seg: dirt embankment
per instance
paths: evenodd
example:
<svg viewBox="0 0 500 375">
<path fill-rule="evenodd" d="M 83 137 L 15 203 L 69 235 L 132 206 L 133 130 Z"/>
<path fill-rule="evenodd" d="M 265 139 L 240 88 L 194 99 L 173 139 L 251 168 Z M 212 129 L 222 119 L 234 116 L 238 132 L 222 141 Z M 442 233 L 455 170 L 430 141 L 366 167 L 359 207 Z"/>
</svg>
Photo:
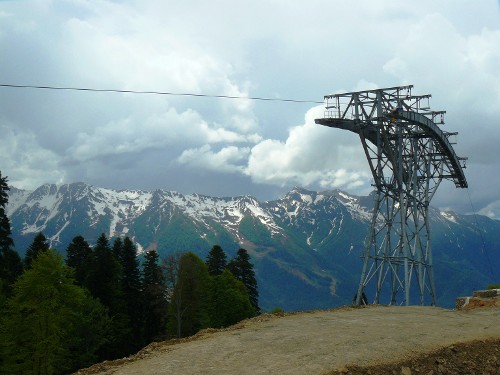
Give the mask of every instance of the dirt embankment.
<svg viewBox="0 0 500 375">
<path fill-rule="evenodd" d="M 500 374 L 500 307 L 464 311 L 447 310 L 433 307 L 391 307 L 379 306 L 366 308 L 344 308 L 326 311 L 306 312 L 282 316 L 265 315 L 243 322 L 226 330 L 206 330 L 189 339 L 152 344 L 132 358 L 98 364 L 77 374 L 315 374 L 438 374 L 469 373 Z"/>
</svg>

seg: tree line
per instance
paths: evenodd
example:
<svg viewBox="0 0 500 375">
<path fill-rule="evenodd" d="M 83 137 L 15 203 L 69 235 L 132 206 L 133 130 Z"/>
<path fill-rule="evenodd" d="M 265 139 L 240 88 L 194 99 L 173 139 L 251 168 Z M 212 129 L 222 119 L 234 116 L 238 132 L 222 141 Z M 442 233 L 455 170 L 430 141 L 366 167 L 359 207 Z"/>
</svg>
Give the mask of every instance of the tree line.
<svg viewBox="0 0 500 375">
<path fill-rule="evenodd" d="M 192 252 L 174 254 L 160 260 L 157 251 L 152 249 L 144 253 L 140 263 L 135 244 L 129 237 L 109 239 L 102 233 L 93 247 L 81 236 L 76 236 L 67 247 L 65 258 L 49 246 L 49 242 L 41 231 L 35 236 L 22 259 L 14 248 L 9 221 L 5 211 L 8 200 L 8 180 L 0 174 L 0 373 L 53 374 L 67 373 L 103 360 L 119 358 L 133 353 L 153 341 L 189 336 L 207 327 L 222 328 L 259 314 L 257 281 L 248 253 L 245 249 L 239 249 L 235 257 L 228 261 L 226 255 L 220 246 L 214 245 L 204 261 Z"/>
</svg>

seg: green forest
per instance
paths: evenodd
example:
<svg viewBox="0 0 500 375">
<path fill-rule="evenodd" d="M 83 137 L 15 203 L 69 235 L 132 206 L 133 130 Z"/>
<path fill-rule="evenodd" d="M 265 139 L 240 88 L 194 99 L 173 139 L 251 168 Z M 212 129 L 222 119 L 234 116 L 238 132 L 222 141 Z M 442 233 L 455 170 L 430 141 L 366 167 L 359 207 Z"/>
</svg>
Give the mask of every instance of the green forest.
<svg viewBox="0 0 500 375">
<path fill-rule="evenodd" d="M 190 336 L 205 328 L 222 328 L 259 314 L 257 281 L 246 249 L 239 249 L 235 257 L 229 260 L 221 247 L 215 244 L 204 261 L 192 252 L 179 253 L 160 259 L 155 249 L 148 250 L 139 258 L 133 241 L 129 237 L 109 239 L 103 232 L 93 247 L 81 236 L 76 236 L 67 247 L 65 258 L 49 246 L 49 242 L 42 232 L 38 233 L 26 250 L 24 260 L 19 255 L 12 240 L 10 223 L 5 211 L 8 201 L 8 179 L 0 175 L 0 374 L 65 374 L 101 361 L 124 357 L 136 352 L 150 342 Z"/>
</svg>

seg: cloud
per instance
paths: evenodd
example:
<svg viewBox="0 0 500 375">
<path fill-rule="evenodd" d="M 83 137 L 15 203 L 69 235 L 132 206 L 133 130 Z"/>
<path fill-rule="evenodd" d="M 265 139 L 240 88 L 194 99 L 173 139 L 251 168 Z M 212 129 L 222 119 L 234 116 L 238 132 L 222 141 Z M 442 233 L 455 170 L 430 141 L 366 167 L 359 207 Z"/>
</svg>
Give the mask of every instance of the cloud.
<svg viewBox="0 0 500 375">
<path fill-rule="evenodd" d="M 432 14 L 424 17 L 409 27 L 408 36 L 398 44 L 396 55 L 383 65 L 383 70 L 403 81 L 415 84 L 423 88 L 432 87 L 434 95 L 439 94 L 458 109 L 464 104 L 470 104 L 469 109 L 478 111 L 489 110 L 500 101 L 499 89 L 497 84 L 500 80 L 500 65 L 496 64 L 500 56 L 500 30 L 482 29 L 479 34 L 462 35 L 456 27 L 441 14 Z M 481 96 L 476 95 L 480 91 L 484 92 Z M 432 37 L 433 43 L 428 43 Z"/>
<path fill-rule="evenodd" d="M 0 41 L 10 59 L 4 59 L 0 64 L 15 82 L 45 83 L 66 86 L 167 91 L 175 93 L 194 93 L 239 96 L 248 96 L 251 84 L 247 79 L 235 80 L 233 66 L 210 47 L 182 28 L 165 21 L 165 17 L 141 9 L 140 4 L 104 2 L 96 3 L 69 2 L 58 5 L 37 3 L 34 11 L 25 13 L 22 4 L 12 4 L 12 10 L 4 15 L 9 21 L 0 26 Z M 254 103 L 249 100 L 220 100 L 179 96 L 144 96 L 115 94 L 60 92 L 2 92 L 3 112 L 17 142 L 24 142 L 19 134 L 31 134 L 36 140 L 29 152 L 40 170 L 46 167 L 47 157 L 34 158 L 48 151 L 59 167 L 54 169 L 68 171 L 55 180 L 60 181 L 64 175 L 84 179 L 97 175 L 115 176 L 108 168 L 130 169 L 139 159 L 148 160 L 153 151 L 166 164 L 176 159 L 184 150 L 215 144 L 233 145 L 254 144 L 262 139 L 258 132 L 258 121 L 253 111 Z M 36 182 L 23 174 L 18 185 L 36 187 Z M 24 56 L 23 50 L 30 51 L 29 56 Z"/>
<path fill-rule="evenodd" d="M 337 188 L 352 189 L 367 185 L 370 177 L 359 140 L 355 135 L 340 130 L 323 127 L 314 123 L 315 118 L 323 117 L 323 106 L 311 108 L 305 115 L 305 123 L 290 129 L 286 141 L 268 139 L 261 142 L 252 148 L 245 173 L 251 177 L 254 182 L 261 183 L 275 184 L 283 186 L 297 185 L 326 188 Z"/>
<path fill-rule="evenodd" d="M 0 148 L 2 152 L 2 174 L 8 176 L 10 185 L 20 188 L 29 188 L 46 183 L 60 183 L 64 180 L 65 174 L 64 170 L 59 167 L 58 162 L 59 158 L 55 153 L 40 146 L 36 138 L 36 135 L 28 131 L 16 131 L 5 122 L 0 123 Z M 44 160 L 44 168 L 40 168 L 39 161 Z"/>
<path fill-rule="evenodd" d="M 204 170 L 210 170 L 218 172 L 244 172 L 244 166 L 240 164 L 247 156 L 249 152 L 249 148 L 240 148 L 233 146 L 225 147 L 216 152 L 213 151 L 210 145 L 204 145 L 203 147 L 185 150 L 177 159 L 179 163 L 187 165 L 191 167 L 200 168 Z"/>
<path fill-rule="evenodd" d="M 227 0 L 216 2 L 110 1 L 71 1 L 3 2 L 0 12 L 1 82 L 26 83 L 219 95 L 309 99 L 318 100 L 326 94 L 414 83 L 414 94 L 432 94 L 431 108 L 447 110 L 445 130 L 458 131 L 456 154 L 470 157 L 466 174 L 471 180 L 472 194 L 479 209 L 496 210 L 497 191 L 489 185 L 500 186 L 499 161 L 493 154 L 500 131 L 496 124 L 500 114 L 500 15 L 498 1 L 468 2 L 464 0 L 410 3 L 395 0 L 350 2 L 318 0 L 291 5 L 283 0 L 257 0 L 237 5 Z M 323 116 L 321 106 L 312 109 L 306 104 L 168 96 L 9 90 L 0 88 L 0 125 L 7 135 L 2 137 L 2 173 L 22 185 L 35 187 L 42 179 L 49 182 L 82 180 L 118 188 L 196 187 L 203 194 L 246 194 L 250 191 L 273 192 L 296 184 L 319 189 L 340 188 L 361 192 L 369 188 L 371 176 L 357 135 L 313 124 L 314 118 Z M 433 203 L 468 211 L 460 192 L 451 184 L 442 184 Z M 155 166 L 155 173 L 148 173 L 150 164 Z M 30 145 L 24 152 L 20 145 Z"/>
<path fill-rule="evenodd" d="M 494 219 L 500 219 L 500 199 L 495 201 L 488 204 L 478 212 L 479 214 L 487 216 Z"/>
<path fill-rule="evenodd" d="M 500 30 L 483 27 L 472 33 L 461 30 L 462 25 L 453 22 L 440 13 L 426 15 L 413 23 L 408 29 L 407 37 L 399 43 L 395 55 L 384 64 L 384 71 L 396 77 L 402 82 L 415 84 L 414 94 L 432 93 L 431 108 L 435 110 L 446 110 L 444 130 L 452 132 L 457 130 L 460 134 L 452 139 L 458 143 L 454 147 L 458 155 L 468 157 L 466 173 L 476 202 L 481 211 L 486 210 L 489 215 L 500 217 L 500 211 L 494 212 L 498 205 L 487 203 L 496 201 L 499 193 L 489 186 L 500 186 L 500 176 L 497 172 L 499 167 L 499 159 L 493 156 L 500 136 L 500 127 L 494 126 L 500 116 L 500 39 Z M 470 203 L 462 204 L 458 202 L 469 201 L 462 191 L 455 189 L 449 184 L 442 184 L 433 203 L 470 212 Z M 487 183 L 484 176 L 488 176 Z"/>
<path fill-rule="evenodd" d="M 105 3 L 110 9 L 105 11 L 99 7 L 92 10 L 96 13 L 89 17 L 73 18 L 66 21 L 63 26 L 65 38 L 62 42 L 66 47 L 63 59 L 74 67 L 75 72 L 81 81 L 99 87 L 118 87 L 122 89 L 168 91 L 174 93 L 184 93 L 249 97 L 250 82 L 248 80 L 236 81 L 232 78 L 236 73 L 232 64 L 212 51 L 213 47 L 200 36 L 194 37 L 186 30 L 186 24 L 180 30 L 175 22 L 168 22 L 169 17 L 159 17 L 150 10 L 145 13 L 138 13 L 136 8 L 120 4 Z M 258 125 L 253 112 L 253 102 L 242 100 L 229 100 L 209 103 L 216 105 L 207 109 L 211 116 L 215 114 L 224 119 L 224 126 L 240 132 L 255 131 Z M 173 96 L 168 99 L 175 105 L 182 104 L 185 98 Z M 165 9 L 169 16 L 173 9 Z"/>
<path fill-rule="evenodd" d="M 371 177 L 369 173 L 359 139 L 353 134 L 349 134 L 341 130 L 325 128 L 314 123 L 314 119 L 323 116 L 323 106 L 318 106 L 309 110 L 305 116 L 305 124 L 289 129 L 288 138 L 284 141 L 269 139 L 262 140 L 252 147 L 239 148 L 234 146 L 224 147 L 218 151 L 214 151 L 210 145 L 185 150 L 177 160 L 180 163 L 195 169 L 242 174 L 250 177 L 253 182 L 281 186 L 298 185 L 324 189 L 341 188 L 352 190 L 366 189 Z"/>
<path fill-rule="evenodd" d="M 208 143 L 256 143 L 262 138 L 256 134 L 241 134 L 228 130 L 221 126 L 210 126 L 199 114 L 192 110 L 187 110 L 181 113 L 172 108 L 165 112 L 142 119 L 133 117 L 111 122 L 104 125 L 91 129 L 91 132 L 80 132 L 67 154 L 72 156 L 70 160 L 82 161 L 97 159 L 103 156 L 118 155 L 128 153 L 138 153 L 146 150 L 157 149 L 178 144 L 188 145 Z"/>
</svg>

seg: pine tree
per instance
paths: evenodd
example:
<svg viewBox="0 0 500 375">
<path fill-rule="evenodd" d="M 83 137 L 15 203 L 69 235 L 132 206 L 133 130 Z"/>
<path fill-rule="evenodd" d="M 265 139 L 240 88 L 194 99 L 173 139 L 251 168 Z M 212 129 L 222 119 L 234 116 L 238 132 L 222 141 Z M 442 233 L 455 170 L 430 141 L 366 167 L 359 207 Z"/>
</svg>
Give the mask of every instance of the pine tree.
<svg viewBox="0 0 500 375">
<path fill-rule="evenodd" d="M 23 268 L 21 260 L 17 252 L 11 248 L 15 245 L 11 236 L 11 228 L 9 219 L 6 214 L 6 207 L 8 203 L 8 193 L 9 189 L 7 177 L 2 177 L 1 172 L 0 173 L 0 283 L 1 285 L 0 292 L 6 296 L 10 296 L 12 289 L 11 287 L 15 280 L 22 274 Z"/>
<path fill-rule="evenodd" d="M 87 276 L 92 259 L 92 249 L 85 239 L 81 236 L 75 236 L 71 242 L 68 246 L 66 252 L 67 253 L 66 260 L 66 264 L 75 270 L 75 279 L 78 285 L 82 286 L 85 285 Z"/>
<path fill-rule="evenodd" d="M 130 343 L 130 350 L 133 351 L 141 347 L 143 343 L 142 338 L 142 309 L 143 305 L 141 277 L 137 257 L 137 253 L 135 245 L 129 237 L 126 237 L 123 242 L 121 258 L 122 270 L 123 271 L 121 280 L 124 297 L 127 309 L 127 313 L 131 324 L 132 332 Z"/>
<path fill-rule="evenodd" d="M 15 281 L 22 275 L 23 271 L 23 264 L 21 259 L 17 251 L 10 249 L 6 249 L 3 253 L 1 258 L 2 266 L 0 277 L 0 281 L 2 282 L 4 295 L 7 297 L 11 296 L 12 291 L 12 287 Z"/>
<path fill-rule="evenodd" d="M 120 237 L 116 237 L 113 243 L 112 251 L 116 259 L 120 262 L 121 262 L 123 253 L 123 242 L 121 238 Z"/>
<path fill-rule="evenodd" d="M 244 284 L 248 292 L 249 297 L 251 303 L 255 310 L 256 315 L 260 313 L 260 309 L 258 305 L 258 292 L 257 281 L 255 277 L 255 273 L 253 269 L 253 266 L 250 262 L 250 257 L 245 249 L 240 248 L 237 253 L 236 257 L 230 261 L 227 268 L 236 278 Z"/>
<path fill-rule="evenodd" d="M 168 304 L 167 300 L 165 280 L 162 270 L 158 263 L 158 253 L 153 249 L 145 253 L 145 260 L 143 270 L 144 306 L 144 335 L 145 343 L 149 343 L 155 340 L 162 339 L 165 335 Z"/>
<path fill-rule="evenodd" d="M 126 309 L 121 283 L 122 275 L 122 267 L 113 254 L 106 236 L 103 232 L 98 239 L 93 251 L 93 255 L 87 279 L 86 285 L 93 297 L 97 298 L 108 310 L 112 322 L 109 342 L 104 346 L 100 352 L 100 359 L 111 359 L 130 354 L 130 344 L 129 342 L 131 333 L 130 322 Z"/>
<path fill-rule="evenodd" d="M 34 237 L 33 241 L 28 248 L 26 252 L 24 260 L 25 268 L 29 268 L 34 259 L 41 253 L 49 250 L 49 243 L 45 236 L 40 232 Z"/>
<path fill-rule="evenodd" d="M 8 203 L 8 193 L 9 189 L 7 177 L 2 177 L 1 172 L 0 173 L 0 257 L 6 251 L 10 249 L 15 245 L 11 237 L 11 229 L 9 220 L 6 214 L 6 207 Z"/>
<path fill-rule="evenodd" d="M 84 289 L 75 285 L 71 270 L 63 264 L 63 258 L 52 250 L 40 253 L 32 263 L 32 267 L 23 274 L 15 284 L 13 296 L 2 319 L 2 327 L 1 356 L 4 360 L 0 373 L 64 374 L 95 361 L 95 353 L 104 341 L 105 328 L 108 323 L 104 308 L 86 294 Z M 93 330 L 91 337 L 81 335 L 85 332 L 88 336 L 88 330 Z"/>
<path fill-rule="evenodd" d="M 121 267 L 111 251 L 108 240 L 104 232 L 98 239 L 93 251 L 94 255 L 90 266 L 88 278 L 87 286 L 91 293 L 95 298 L 99 299 L 102 304 L 112 310 L 116 309 L 115 305 L 118 296 L 121 295 L 120 278 L 121 280 Z"/>
<path fill-rule="evenodd" d="M 191 252 L 182 255 L 180 259 L 179 271 L 171 302 L 169 308 L 169 332 L 175 334 L 179 337 L 189 336 L 210 325 L 209 299 L 210 285 L 210 276 L 206 266 L 200 258 Z"/>
<path fill-rule="evenodd" d="M 227 259 L 226 255 L 223 250 L 219 245 L 214 245 L 210 251 L 207 258 L 206 262 L 207 268 L 208 266 L 208 271 L 211 276 L 214 276 L 222 274 L 227 264 L 226 259 Z"/>
</svg>

